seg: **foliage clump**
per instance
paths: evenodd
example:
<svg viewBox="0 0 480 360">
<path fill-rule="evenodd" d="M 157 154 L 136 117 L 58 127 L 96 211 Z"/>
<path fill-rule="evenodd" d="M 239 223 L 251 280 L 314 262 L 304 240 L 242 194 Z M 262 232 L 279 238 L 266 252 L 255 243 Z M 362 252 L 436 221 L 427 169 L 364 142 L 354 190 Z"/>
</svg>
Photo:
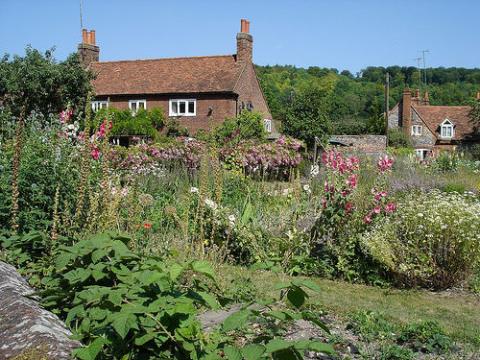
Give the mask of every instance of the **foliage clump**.
<svg viewBox="0 0 480 360">
<path fill-rule="evenodd" d="M 438 191 L 415 193 L 407 195 L 397 213 L 383 222 L 378 224 L 363 236 L 363 245 L 368 253 L 389 271 L 398 285 L 410 287 L 419 286 L 434 289 L 443 289 L 459 284 L 470 275 L 480 260 L 480 237 L 477 230 L 480 225 L 480 205 L 468 195 L 453 193 L 444 193 Z"/>
</svg>

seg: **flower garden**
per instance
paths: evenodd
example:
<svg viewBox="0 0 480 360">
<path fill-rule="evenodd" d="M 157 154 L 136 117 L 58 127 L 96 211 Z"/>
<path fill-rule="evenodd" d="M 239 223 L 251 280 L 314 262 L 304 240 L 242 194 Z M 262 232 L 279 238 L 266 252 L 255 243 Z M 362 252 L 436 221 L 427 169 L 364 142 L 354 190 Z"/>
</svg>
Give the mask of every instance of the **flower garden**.
<svg viewBox="0 0 480 360">
<path fill-rule="evenodd" d="M 480 290 L 480 235 L 479 164 L 457 154 L 421 165 L 412 155 L 396 155 L 394 151 L 373 158 L 325 147 L 318 165 L 312 164 L 309 152 L 299 140 L 284 136 L 274 141 L 239 135 L 241 130 L 225 135 L 225 129 L 204 138 L 158 136 L 147 141 L 140 139 L 123 148 L 108 141 L 116 126 L 108 111 L 94 120 L 86 106 L 86 121 L 66 108 L 47 125 L 34 114 L 15 124 L 17 133 L 0 144 L 0 238 L 2 259 L 16 266 L 39 292 L 45 306 L 60 316 L 84 345 L 74 353 L 80 359 L 125 358 L 231 359 L 298 358 L 311 351 L 335 358 L 342 353 L 342 339 L 331 335 L 323 320 L 324 311 L 308 300 L 323 290 L 314 281 L 325 279 L 390 289 L 424 289 L 435 292 L 455 288 L 472 294 Z M 366 358 L 407 359 L 428 353 L 439 358 L 473 350 L 455 347 L 455 334 L 448 334 L 436 324 L 414 323 L 398 329 L 398 338 L 387 337 L 374 349 L 363 349 Z M 259 307 L 244 307 L 230 316 L 212 332 L 203 331 L 197 315 L 231 306 L 235 303 L 256 303 Z M 286 340 L 288 330 L 299 318 L 317 324 L 326 336 L 320 340 Z M 349 320 L 359 340 L 387 321 L 377 315 L 358 313 Z M 266 274 L 275 274 L 279 279 L 274 296 L 260 296 L 252 283 Z M 238 268 L 250 275 L 226 281 Z M 468 334 L 468 345 L 475 347 L 475 334 Z"/>
</svg>

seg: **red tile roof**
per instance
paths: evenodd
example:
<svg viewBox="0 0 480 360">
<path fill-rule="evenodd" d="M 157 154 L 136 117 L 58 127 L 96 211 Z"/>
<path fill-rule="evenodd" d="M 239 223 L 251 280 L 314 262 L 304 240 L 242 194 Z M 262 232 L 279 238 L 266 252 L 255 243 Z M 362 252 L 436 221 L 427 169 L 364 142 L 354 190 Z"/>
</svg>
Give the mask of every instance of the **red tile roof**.
<svg viewBox="0 0 480 360">
<path fill-rule="evenodd" d="M 460 140 L 471 137 L 476 137 L 474 125 L 469 116 L 469 113 L 472 107 L 466 106 L 441 106 L 419 105 L 412 105 L 413 109 L 417 112 L 429 129 L 438 137 L 440 137 L 439 128 L 446 118 L 454 124 L 454 136 L 453 140 Z"/>
<path fill-rule="evenodd" d="M 234 88 L 242 70 L 242 66 L 237 62 L 234 54 L 224 56 L 216 56 L 173 58 L 143 60 L 100 62 L 93 62 L 90 67 L 96 75 L 93 85 L 97 95 L 142 94 L 194 93 L 217 92 L 233 92 Z"/>
</svg>

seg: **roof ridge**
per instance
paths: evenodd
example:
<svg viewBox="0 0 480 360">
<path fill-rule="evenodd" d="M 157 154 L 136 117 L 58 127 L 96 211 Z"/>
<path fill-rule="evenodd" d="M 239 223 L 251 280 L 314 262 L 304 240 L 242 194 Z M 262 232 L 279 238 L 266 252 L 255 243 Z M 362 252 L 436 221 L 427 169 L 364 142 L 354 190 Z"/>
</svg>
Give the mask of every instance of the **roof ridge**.
<svg viewBox="0 0 480 360">
<path fill-rule="evenodd" d="M 113 63 L 118 63 L 139 62 L 148 62 L 170 60 L 191 59 L 213 58 L 220 58 L 235 57 L 235 54 L 230 54 L 228 55 L 219 55 L 199 56 L 195 56 L 175 57 L 161 58 L 141 59 L 119 60 L 104 61 L 100 61 L 92 62 L 96 64 Z"/>
</svg>

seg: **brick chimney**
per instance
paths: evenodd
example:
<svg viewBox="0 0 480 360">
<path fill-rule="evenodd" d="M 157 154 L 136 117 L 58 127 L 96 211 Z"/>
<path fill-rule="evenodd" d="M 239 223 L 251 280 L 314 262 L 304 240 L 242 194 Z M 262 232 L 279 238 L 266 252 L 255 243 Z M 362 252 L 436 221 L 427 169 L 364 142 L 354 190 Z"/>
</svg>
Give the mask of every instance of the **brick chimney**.
<svg viewBox="0 0 480 360">
<path fill-rule="evenodd" d="M 410 136 L 411 122 L 411 110 L 412 96 L 411 92 L 409 88 L 406 88 L 403 93 L 402 102 L 402 123 L 401 125 L 403 129 L 408 136 Z"/>
<path fill-rule="evenodd" d="M 420 96 L 420 90 L 418 89 L 416 89 L 415 92 L 414 96 L 413 94 L 411 100 L 414 105 L 420 105 L 421 101 Z"/>
<path fill-rule="evenodd" d="M 81 63 L 85 68 L 89 66 L 91 62 L 99 61 L 99 56 L 100 48 L 96 44 L 96 37 L 95 30 L 88 31 L 87 29 L 82 29 L 82 42 L 78 46 L 78 52 L 79 58 Z"/>
<path fill-rule="evenodd" d="M 253 37 L 249 32 L 250 24 L 249 20 L 241 19 L 241 27 L 240 31 L 237 35 L 236 40 L 237 38 L 237 56 L 236 58 L 238 62 L 252 62 L 253 42 Z"/>
<path fill-rule="evenodd" d="M 429 100 L 429 94 L 427 90 L 426 89 L 423 100 L 423 105 L 430 105 Z"/>
</svg>

